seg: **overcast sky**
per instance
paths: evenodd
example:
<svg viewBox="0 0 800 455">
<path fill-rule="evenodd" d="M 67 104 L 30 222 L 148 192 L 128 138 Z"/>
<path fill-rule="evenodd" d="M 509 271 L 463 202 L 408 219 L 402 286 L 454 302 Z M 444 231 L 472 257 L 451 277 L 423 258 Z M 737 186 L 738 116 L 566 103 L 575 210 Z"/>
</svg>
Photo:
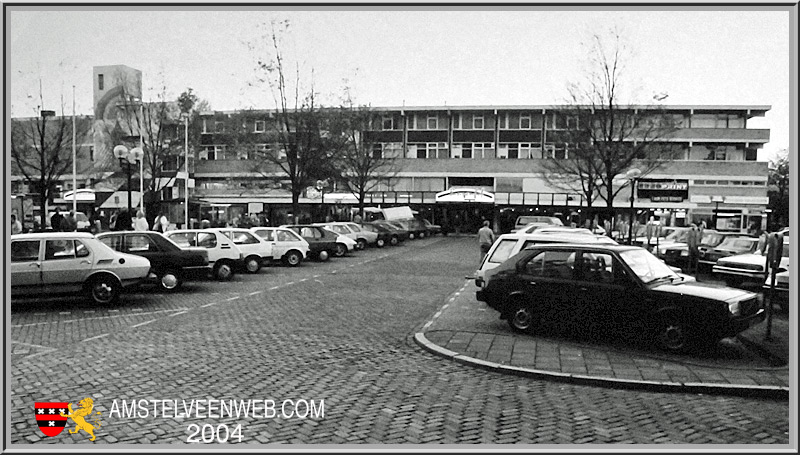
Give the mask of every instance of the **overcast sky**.
<svg viewBox="0 0 800 455">
<path fill-rule="evenodd" d="M 158 93 L 147 89 L 165 84 L 172 98 L 189 86 L 215 110 L 275 107 L 271 97 L 249 85 L 253 80 L 256 55 L 246 46 L 264 34 L 263 24 L 274 18 L 289 18 L 291 26 L 285 53 L 299 59 L 304 77 L 313 69 L 316 88 L 324 94 L 339 94 L 346 79 L 359 103 L 380 106 L 556 104 L 565 100 L 567 81 L 580 79 L 587 54 L 582 44 L 591 33 L 618 27 L 634 55 L 626 62 L 625 82 L 646 102 L 656 93 L 668 93 L 667 104 L 771 105 L 767 118 L 751 120 L 749 128 L 770 128 L 772 139 L 758 159 L 770 159 L 772 152 L 789 147 L 790 59 L 790 13 L 779 9 L 754 11 L 647 10 L 637 11 L 587 11 L 585 6 L 572 11 L 541 11 L 521 6 L 508 11 L 446 6 L 424 11 L 383 10 L 373 5 L 371 11 L 347 11 L 342 8 L 319 11 L 266 11 L 263 6 L 211 11 L 130 7 L 125 10 L 102 6 L 84 12 L 49 6 L 33 12 L 7 7 L 7 55 L 11 116 L 37 115 L 39 80 L 43 88 L 44 107 L 59 111 L 63 95 L 67 115 L 71 114 L 73 84 L 78 114 L 92 114 L 92 66 L 123 64 L 143 71 L 144 100 L 154 99 Z"/>
</svg>

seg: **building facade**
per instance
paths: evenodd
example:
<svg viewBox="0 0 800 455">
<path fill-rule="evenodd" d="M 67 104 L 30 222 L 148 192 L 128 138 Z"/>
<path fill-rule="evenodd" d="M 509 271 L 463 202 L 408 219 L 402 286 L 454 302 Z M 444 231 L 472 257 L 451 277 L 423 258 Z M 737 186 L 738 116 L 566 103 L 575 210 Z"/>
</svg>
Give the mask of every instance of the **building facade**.
<svg viewBox="0 0 800 455">
<path fill-rule="evenodd" d="M 569 116 L 559 115 L 567 107 L 539 106 L 445 106 L 439 107 L 376 107 L 371 129 L 364 133 L 378 155 L 398 160 L 399 173 L 388 183 L 367 195 L 367 205 L 384 206 L 408 205 L 435 222 L 447 224 L 455 230 L 475 232 L 483 219 L 493 219 L 499 230 L 506 231 L 518 215 L 529 213 L 549 214 L 583 223 L 587 202 L 579 190 L 552 186 L 544 176 L 543 159 L 569 159 L 569 144 L 560 140 L 560 133 L 569 128 Z M 743 232 L 766 224 L 768 162 L 756 161 L 758 151 L 769 139 L 769 130 L 746 128 L 749 118 L 764 116 L 770 106 L 666 106 L 666 112 L 675 119 L 678 129 L 662 139 L 676 149 L 675 157 L 637 180 L 633 204 L 638 223 L 656 217 L 666 225 L 679 226 L 704 222 L 708 227 Z M 245 122 L 238 112 L 205 112 L 195 170 L 197 202 L 213 207 L 213 216 L 239 217 L 247 213 L 288 207 L 288 194 L 265 177 L 281 178 L 279 170 L 270 176 L 255 172 L 246 148 L 232 146 L 226 134 L 227 125 L 242 125 L 253 133 L 264 133 L 262 144 L 257 139 L 251 147 L 271 147 L 265 131 L 272 118 L 268 111 L 250 112 Z M 355 197 L 333 186 L 325 194 L 310 187 L 300 202 L 309 206 L 332 206 L 336 215 L 343 213 L 341 208 L 356 205 Z M 614 209 L 601 216 L 621 219 L 630 216 L 630 189 L 623 189 L 614 201 Z M 599 197 L 591 202 L 596 211 L 607 206 Z M 265 182 L 255 188 L 253 181 Z"/>
</svg>

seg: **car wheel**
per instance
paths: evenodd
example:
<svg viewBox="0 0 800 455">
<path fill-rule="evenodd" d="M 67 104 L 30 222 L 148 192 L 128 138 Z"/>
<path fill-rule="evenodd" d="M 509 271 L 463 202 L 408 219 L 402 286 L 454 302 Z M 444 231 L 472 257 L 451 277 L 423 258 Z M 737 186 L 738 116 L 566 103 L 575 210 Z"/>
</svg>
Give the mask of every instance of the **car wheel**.
<svg viewBox="0 0 800 455">
<path fill-rule="evenodd" d="M 419 238 L 421 239 L 425 238 L 426 235 L 425 232 L 420 232 L 419 234 Z"/>
<path fill-rule="evenodd" d="M 357 246 L 359 250 L 365 250 L 367 246 L 367 243 L 365 239 L 360 239 L 357 241 L 358 245 L 359 246 Z"/>
<path fill-rule="evenodd" d="M 261 261 L 260 257 L 256 256 L 248 256 L 245 260 L 245 268 L 248 273 L 253 274 L 257 273 L 261 267 Z"/>
<path fill-rule="evenodd" d="M 297 266 L 301 263 L 302 259 L 302 255 L 296 251 L 290 251 L 285 255 L 284 260 L 286 264 L 293 267 Z"/>
<path fill-rule="evenodd" d="M 691 345 L 692 329 L 688 323 L 673 315 L 663 316 L 656 324 L 655 335 L 658 347 L 663 350 L 674 353 L 682 353 L 687 351 Z"/>
<path fill-rule="evenodd" d="M 408 239 L 409 238 L 411 240 L 415 239 L 415 235 L 412 231 L 411 233 L 410 231 Z"/>
<path fill-rule="evenodd" d="M 384 247 L 386 243 L 384 239 L 377 239 L 376 242 L 376 247 L 381 248 L 383 248 Z"/>
<path fill-rule="evenodd" d="M 347 250 L 347 249 L 346 245 L 342 244 L 336 244 L 336 249 L 335 247 L 334 255 L 337 257 L 342 257 L 346 254 Z"/>
<path fill-rule="evenodd" d="M 399 243 L 399 238 L 396 236 L 392 236 L 390 240 L 390 245 L 395 246 L 397 246 Z"/>
<path fill-rule="evenodd" d="M 508 323 L 513 330 L 523 333 L 530 333 L 534 328 L 536 324 L 536 316 L 529 306 L 520 303 L 516 304 L 508 315 Z"/>
<path fill-rule="evenodd" d="M 329 252 L 327 250 L 323 250 L 318 253 L 318 259 L 323 262 L 328 260 L 330 255 L 329 256 Z"/>
<path fill-rule="evenodd" d="M 120 283 L 114 277 L 108 276 L 100 276 L 92 279 L 87 286 L 87 292 L 88 296 L 94 303 L 103 305 L 115 303 L 118 300 L 121 289 Z"/>
<path fill-rule="evenodd" d="M 217 263 L 214 267 L 214 275 L 217 280 L 222 281 L 227 281 L 231 280 L 234 274 L 233 268 L 228 262 Z"/>
<path fill-rule="evenodd" d="M 173 291 L 177 290 L 180 286 L 181 282 L 178 276 L 175 272 L 171 270 L 167 270 L 160 274 L 158 279 L 160 288 L 165 291 Z"/>
</svg>

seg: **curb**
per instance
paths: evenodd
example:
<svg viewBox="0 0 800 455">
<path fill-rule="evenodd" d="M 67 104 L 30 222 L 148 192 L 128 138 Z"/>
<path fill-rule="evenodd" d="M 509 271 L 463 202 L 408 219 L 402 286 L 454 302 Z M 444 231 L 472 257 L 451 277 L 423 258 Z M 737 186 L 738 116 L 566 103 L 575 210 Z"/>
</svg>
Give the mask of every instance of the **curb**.
<svg viewBox="0 0 800 455">
<path fill-rule="evenodd" d="M 776 367 L 784 367 L 788 368 L 788 359 L 785 359 L 781 356 L 776 354 L 762 345 L 743 335 L 737 334 L 735 338 L 750 349 L 756 351 L 762 356 L 768 359 L 770 363 L 774 363 Z"/>
<path fill-rule="evenodd" d="M 761 386 L 726 384 L 687 383 L 629 380 L 605 377 L 599 377 L 556 372 L 519 367 L 491 362 L 463 355 L 447 349 L 433 343 L 426 338 L 423 332 L 416 332 L 414 336 L 415 342 L 424 349 L 432 353 L 452 360 L 456 362 L 500 373 L 584 385 L 623 389 L 646 390 L 656 392 L 681 393 L 702 393 L 718 395 L 729 395 L 745 397 L 755 397 L 785 400 L 789 399 L 789 388 L 781 386 Z"/>
</svg>

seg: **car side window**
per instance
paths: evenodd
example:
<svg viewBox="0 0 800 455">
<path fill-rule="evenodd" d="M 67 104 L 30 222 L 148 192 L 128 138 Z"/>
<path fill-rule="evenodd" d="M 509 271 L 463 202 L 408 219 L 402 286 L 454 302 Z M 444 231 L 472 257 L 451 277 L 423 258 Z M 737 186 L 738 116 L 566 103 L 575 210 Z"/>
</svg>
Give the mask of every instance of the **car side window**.
<svg viewBox="0 0 800 455">
<path fill-rule="evenodd" d="M 169 238 L 179 246 L 182 247 L 189 247 L 194 246 L 195 234 L 188 232 L 182 233 L 176 233 L 168 236 Z"/>
<path fill-rule="evenodd" d="M 39 257 L 40 240 L 25 240 L 23 241 L 13 241 L 11 245 L 11 262 L 22 262 L 37 261 Z"/>
<path fill-rule="evenodd" d="M 120 235 L 107 235 L 109 236 L 104 236 L 99 239 L 101 242 L 108 246 L 112 249 L 116 251 L 122 251 L 122 244 Z"/>
<path fill-rule="evenodd" d="M 296 239 L 291 236 L 289 232 L 283 231 L 277 231 L 275 234 L 277 241 L 281 242 L 285 242 L 296 241 Z"/>
<path fill-rule="evenodd" d="M 73 240 L 62 240 L 47 240 L 45 248 L 45 260 L 75 259 L 75 246 Z"/>
<path fill-rule="evenodd" d="M 260 243 L 258 239 L 253 235 L 249 233 L 245 232 L 235 232 L 233 240 L 235 244 L 256 244 Z"/>
<path fill-rule="evenodd" d="M 583 280 L 595 283 L 612 284 L 615 280 L 615 273 L 616 265 L 612 255 L 604 253 L 583 253 L 581 263 L 583 276 Z"/>
<path fill-rule="evenodd" d="M 499 242 L 492 253 L 488 261 L 494 263 L 501 263 L 505 261 L 509 257 L 511 252 L 517 241 L 512 239 L 504 239 Z"/>
<path fill-rule="evenodd" d="M 532 276 L 539 277 L 570 279 L 573 277 L 574 260 L 575 256 L 574 252 L 568 251 L 546 251 L 536 254 L 530 258 L 524 266 L 525 273 Z"/>
<path fill-rule="evenodd" d="M 151 242 L 148 236 L 138 234 L 128 234 L 125 241 L 126 250 L 133 253 L 142 252 L 146 252 L 151 251 Z"/>
<path fill-rule="evenodd" d="M 197 234 L 197 246 L 205 248 L 215 248 L 217 244 L 216 234 L 212 233 L 202 232 Z"/>
<path fill-rule="evenodd" d="M 361 230 L 359 226 L 354 224 L 348 224 L 347 226 L 351 231 L 356 232 L 360 232 Z"/>
<path fill-rule="evenodd" d="M 273 241 L 274 239 L 274 231 L 269 229 L 265 229 L 263 230 L 257 230 L 256 233 L 260 236 L 267 241 Z"/>
<path fill-rule="evenodd" d="M 79 240 L 75 240 L 75 253 L 76 257 L 80 258 L 81 257 L 87 257 L 90 255 L 90 251 L 88 247 L 82 242 Z"/>
</svg>

